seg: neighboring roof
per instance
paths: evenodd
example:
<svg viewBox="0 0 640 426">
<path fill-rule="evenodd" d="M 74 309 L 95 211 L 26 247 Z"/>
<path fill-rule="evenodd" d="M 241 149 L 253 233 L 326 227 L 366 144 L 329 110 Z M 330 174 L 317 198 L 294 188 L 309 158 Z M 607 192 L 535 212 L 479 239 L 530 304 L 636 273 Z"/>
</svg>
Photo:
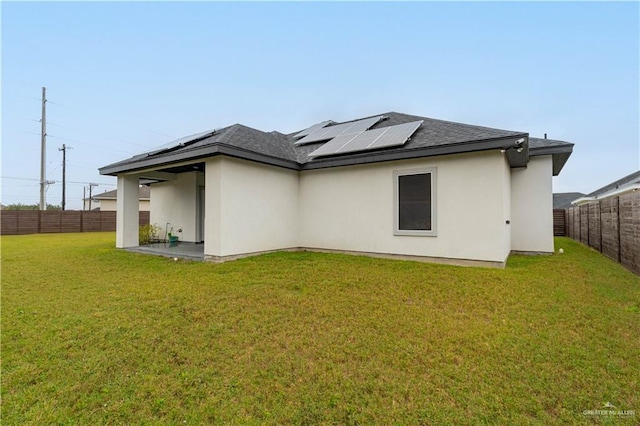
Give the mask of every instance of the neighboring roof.
<svg viewBox="0 0 640 426">
<path fill-rule="evenodd" d="M 113 200 L 117 199 L 117 190 L 111 190 L 100 194 L 94 195 L 90 198 L 97 200 Z M 139 186 L 139 200 L 146 200 L 150 199 L 150 188 L 147 186 Z"/>
<path fill-rule="evenodd" d="M 566 193 L 553 193 L 553 209 L 566 209 L 572 207 L 571 202 L 585 196 L 585 193 L 575 192 L 570 192 Z"/>
<path fill-rule="evenodd" d="M 628 186 L 635 184 L 640 183 L 640 170 L 639 170 L 613 182 L 598 189 L 588 194 L 588 196 L 593 197 L 597 197 L 609 192 Z"/>
<path fill-rule="evenodd" d="M 571 153 L 574 145 L 567 142 L 543 139 L 529 138 L 526 132 L 504 130 L 465 124 L 393 112 L 382 114 L 386 118 L 370 128 L 376 129 L 423 119 L 423 124 L 404 145 L 390 148 L 318 158 L 312 158 L 308 155 L 318 148 L 319 144 L 295 145 L 295 136 L 300 130 L 287 134 L 276 132 L 263 132 L 240 124 L 236 124 L 199 136 L 166 149 L 149 152 L 101 168 L 100 173 L 104 175 L 116 175 L 123 172 L 151 169 L 161 170 L 162 166 L 169 166 L 217 155 L 226 155 L 297 170 L 306 170 L 394 160 L 497 149 L 505 149 L 512 167 L 525 167 L 530 155 L 552 155 L 554 162 L 554 174 L 558 174 Z M 522 138 L 529 141 L 524 150 L 511 149 L 515 141 Z"/>
<path fill-rule="evenodd" d="M 573 201 L 572 205 L 576 206 L 598 200 L 605 199 L 609 197 L 618 196 L 630 192 L 640 190 L 640 171 L 637 171 L 600 188 L 588 194 Z"/>
</svg>

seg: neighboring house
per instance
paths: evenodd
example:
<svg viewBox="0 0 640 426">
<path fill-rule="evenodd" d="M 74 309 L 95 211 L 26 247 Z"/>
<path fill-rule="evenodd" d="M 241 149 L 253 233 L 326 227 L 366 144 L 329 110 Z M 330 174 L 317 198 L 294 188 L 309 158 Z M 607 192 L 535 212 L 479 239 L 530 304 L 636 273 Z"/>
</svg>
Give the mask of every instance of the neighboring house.
<svg viewBox="0 0 640 426">
<path fill-rule="evenodd" d="M 553 193 L 553 210 L 560 209 L 566 209 L 572 207 L 571 202 L 578 199 L 586 195 L 584 193 L 576 192 L 571 192 L 567 193 Z"/>
<path fill-rule="evenodd" d="M 532 138 L 525 132 L 501 130 L 392 112 L 342 123 L 324 121 L 298 133 L 263 132 L 239 124 L 181 139 L 169 148 L 146 153 L 101 168 L 99 173 L 118 177 L 118 194 L 116 247 L 123 248 L 138 246 L 138 184 L 150 184 L 151 222 L 181 230 L 181 241 L 204 242 L 205 259 L 218 261 L 280 249 L 324 250 L 503 267 L 511 251 L 553 253 L 552 176 L 558 175 L 571 154 L 574 145 L 563 141 Z"/>
<path fill-rule="evenodd" d="M 117 211 L 117 190 L 113 190 L 111 191 L 107 191 L 101 194 L 95 195 L 91 197 L 91 209 L 98 209 L 101 211 Z M 138 211 L 150 211 L 150 188 L 147 186 L 139 186 L 139 202 Z M 89 210 L 89 199 L 85 199 L 85 210 Z"/>
<path fill-rule="evenodd" d="M 83 210 L 86 211 L 90 211 L 88 210 L 95 211 L 100 211 L 100 201 L 95 199 L 96 198 L 92 197 L 90 198 L 88 197 L 83 199 Z"/>
<path fill-rule="evenodd" d="M 610 197 L 617 196 L 630 192 L 636 191 L 640 189 L 640 171 L 637 171 L 602 187 L 588 194 L 578 198 L 571 202 L 573 206 L 579 205 L 603 199 Z"/>
</svg>

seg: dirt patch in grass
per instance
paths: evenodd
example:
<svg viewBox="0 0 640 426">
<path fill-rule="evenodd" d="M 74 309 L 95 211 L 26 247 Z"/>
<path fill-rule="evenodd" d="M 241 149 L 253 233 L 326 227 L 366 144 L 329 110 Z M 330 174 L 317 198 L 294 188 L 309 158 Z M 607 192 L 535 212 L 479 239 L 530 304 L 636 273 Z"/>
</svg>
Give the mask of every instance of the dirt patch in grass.
<svg viewBox="0 0 640 426">
<path fill-rule="evenodd" d="M 618 410 L 636 410 L 636 416 L 616 416 L 615 422 L 637 423 L 640 415 L 640 279 L 598 253 L 565 238 L 555 241 L 566 253 L 542 257 L 513 256 L 504 270 L 459 267 L 321 253 L 276 253 L 220 264 L 179 261 L 115 250 L 113 233 L 2 237 L 2 424 L 192 424 L 215 423 L 252 424 L 502 424 L 606 422 L 606 418 L 584 415 L 585 410 L 610 410 L 603 405 L 609 401 Z"/>
</svg>

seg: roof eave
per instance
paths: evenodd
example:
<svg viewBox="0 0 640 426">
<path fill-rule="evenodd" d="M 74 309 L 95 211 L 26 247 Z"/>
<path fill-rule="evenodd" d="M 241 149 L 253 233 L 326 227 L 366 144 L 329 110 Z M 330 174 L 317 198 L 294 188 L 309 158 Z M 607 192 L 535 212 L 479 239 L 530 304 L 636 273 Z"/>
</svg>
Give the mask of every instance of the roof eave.
<svg viewBox="0 0 640 426">
<path fill-rule="evenodd" d="M 532 148 L 529 149 L 530 156 L 552 155 L 552 164 L 553 176 L 558 176 L 572 153 L 574 145 L 575 144 L 568 143 L 560 145 Z"/>
<path fill-rule="evenodd" d="M 514 142 L 519 139 L 528 136 L 527 133 L 505 137 L 440 146 L 425 147 L 407 150 L 397 151 L 377 151 L 367 152 L 341 157 L 335 157 L 316 159 L 301 165 L 301 170 L 308 170 L 373 163 L 436 156 L 467 153 L 500 149 L 501 150 L 508 150 L 513 147 Z M 519 155 L 512 158 L 511 167 L 522 167 L 526 165 L 526 161 Z M 527 155 L 525 151 L 522 155 Z"/>
<path fill-rule="evenodd" d="M 301 164 L 295 161 L 280 158 L 233 146 L 218 142 L 214 144 L 174 153 L 160 157 L 147 157 L 131 163 L 119 162 L 99 169 L 100 174 L 115 176 L 122 173 L 133 173 L 144 170 L 165 168 L 174 164 L 200 160 L 204 158 L 220 155 L 226 155 L 232 157 L 295 170 L 309 170 L 408 159 L 484 151 L 497 149 L 505 150 L 511 167 L 526 167 L 530 156 L 553 155 L 553 175 L 557 176 L 571 154 L 574 145 L 569 143 L 561 145 L 535 148 L 527 147 L 519 153 L 514 147 L 514 142 L 523 137 L 528 138 L 528 134 L 523 133 L 509 136 L 440 146 L 434 146 L 403 150 L 375 151 L 358 153 L 340 157 L 332 157 L 316 159 Z"/>
<path fill-rule="evenodd" d="M 122 173 L 133 173 L 144 170 L 165 168 L 177 163 L 194 160 L 198 160 L 219 155 L 227 155 L 233 157 L 296 170 L 298 169 L 298 165 L 295 161 L 287 160 L 220 143 L 199 147 L 189 150 L 185 150 L 165 156 L 159 157 L 148 157 L 137 161 L 133 163 L 116 163 L 99 169 L 99 173 L 102 175 L 116 176 Z"/>
</svg>

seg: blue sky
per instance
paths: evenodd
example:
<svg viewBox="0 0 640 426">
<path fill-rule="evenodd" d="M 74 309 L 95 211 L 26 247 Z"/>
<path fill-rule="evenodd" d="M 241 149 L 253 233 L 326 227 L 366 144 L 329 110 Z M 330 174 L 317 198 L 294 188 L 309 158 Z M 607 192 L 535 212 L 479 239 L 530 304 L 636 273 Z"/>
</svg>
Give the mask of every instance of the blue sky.
<svg viewBox="0 0 640 426">
<path fill-rule="evenodd" d="M 114 2 L 100 3 L 2 3 L 2 204 L 39 202 L 40 143 L 39 128 L 41 86 L 47 86 L 48 110 L 47 179 L 58 182 L 48 187 L 47 202 L 59 205 L 61 198 L 61 144 L 69 145 L 67 163 L 67 208 L 80 208 L 83 189 L 87 182 L 101 183 L 93 192 L 115 189 L 115 178 L 98 175 L 97 168 L 169 142 L 182 136 L 239 122 L 261 130 L 290 132 L 326 119 L 341 121 L 391 110 L 429 117 L 530 133 L 575 143 L 574 153 L 553 186 L 556 192 L 591 191 L 640 168 L 639 3 L 514 3 L 213 3 Z"/>
</svg>

